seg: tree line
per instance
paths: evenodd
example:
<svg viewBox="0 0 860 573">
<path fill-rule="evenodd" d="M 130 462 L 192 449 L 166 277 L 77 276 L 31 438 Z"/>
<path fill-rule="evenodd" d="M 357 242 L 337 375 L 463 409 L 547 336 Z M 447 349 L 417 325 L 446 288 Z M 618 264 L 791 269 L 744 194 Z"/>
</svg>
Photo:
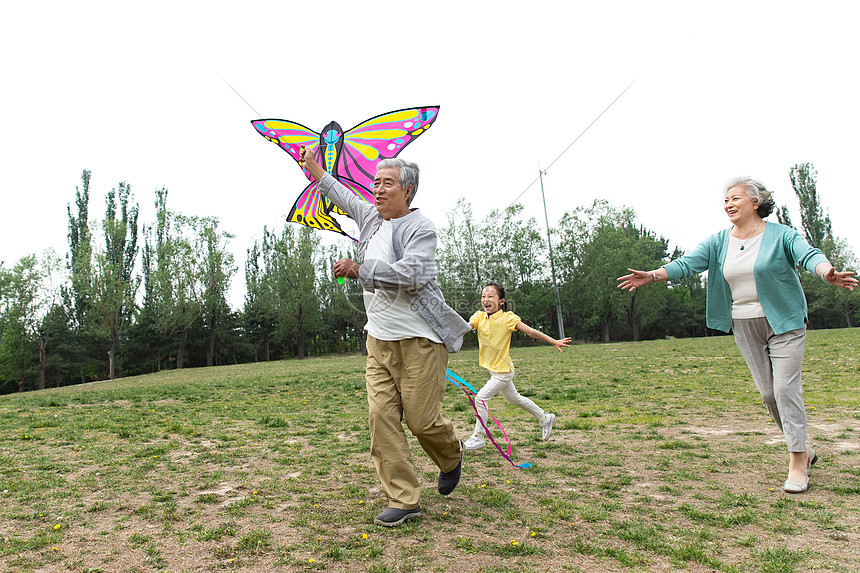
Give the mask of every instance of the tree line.
<svg viewBox="0 0 860 573">
<path fill-rule="evenodd" d="M 248 248 L 244 271 L 246 291 L 242 309 L 231 309 L 225 297 L 239 270 L 227 246 L 234 237 L 220 228 L 217 218 L 184 215 L 169 209 L 167 188 L 155 190 L 155 220 L 142 226 L 130 186 L 124 181 L 105 195 L 103 219 L 89 217 L 91 172 L 84 171 L 73 204 L 68 205 L 68 250 L 64 258 L 51 251 L 25 256 L 9 268 L 0 261 L 0 393 L 70 384 L 164 370 L 364 351 L 364 316 L 361 286 L 354 280 L 339 285 L 330 272 L 335 259 L 355 256 L 354 250 L 323 246 L 318 231 L 285 223 L 281 229 L 263 229 L 262 238 Z M 438 230 L 438 281 L 449 303 L 466 319 L 479 307 L 481 287 L 490 280 L 505 284 L 510 308 L 526 322 L 546 332 L 559 333 L 558 304 L 566 336 L 585 341 L 633 340 L 710 335 L 704 320 L 706 285 L 700 276 L 662 283 L 629 293 L 617 290 L 615 279 L 629 268 L 654 268 L 684 254 L 676 248 L 670 254 L 668 239 L 636 223 L 635 211 L 600 200 L 565 213 L 551 231 L 552 261 L 546 236 L 533 217 L 525 220 L 521 204 L 494 211 L 478 222 L 467 200 L 461 199 Z M 789 171 L 801 213 L 800 229 L 811 244 L 822 249 L 837 268 L 855 268 L 858 262 L 847 244 L 835 236 L 817 193 L 815 168 L 810 164 L 798 164 Z M 830 287 L 809 273 L 801 273 L 813 328 L 851 327 L 860 319 L 860 294 Z M 779 222 L 792 225 L 785 204 L 776 211 Z M 467 335 L 466 345 L 476 343 Z"/>
</svg>

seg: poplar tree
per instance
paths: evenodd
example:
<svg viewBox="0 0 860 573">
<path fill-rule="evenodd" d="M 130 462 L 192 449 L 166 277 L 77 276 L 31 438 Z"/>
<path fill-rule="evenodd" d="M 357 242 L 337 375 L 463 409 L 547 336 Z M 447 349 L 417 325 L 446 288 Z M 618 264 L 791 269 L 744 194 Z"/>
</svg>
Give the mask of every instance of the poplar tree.
<svg viewBox="0 0 860 573">
<path fill-rule="evenodd" d="M 203 307 L 202 311 L 208 330 L 208 342 L 206 362 L 206 366 L 213 366 L 215 362 L 216 341 L 219 328 L 229 313 L 229 306 L 226 298 L 231 280 L 236 271 L 233 255 L 227 249 L 227 244 L 234 235 L 219 231 L 217 218 L 205 218 L 200 220 L 197 237 L 198 249 L 203 256 L 202 263 L 203 297 L 202 301 Z"/>
<path fill-rule="evenodd" d="M 134 325 L 134 334 L 132 341 L 146 364 L 147 370 L 160 371 L 167 354 L 166 335 L 163 328 L 163 311 L 159 289 L 161 272 L 166 272 L 165 247 L 170 230 L 170 216 L 167 206 L 168 188 L 156 189 L 154 202 L 156 217 L 155 222 L 145 226 L 142 234 L 144 243 L 141 255 L 141 269 L 143 292 L 143 303 Z"/>
<path fill-rule="evenodd" d="M 833 240 L 831 220 L 824 212 L 817 191 L 817 172 L 811 163 L 797 164 L 790 169 L 790 177 L 794 191 L 798 199 L 800 208 L 802 230 L 808 242 L 814 247 L 824 250 L 826 240 Z"/>
<path fill-rule="evenodd" d="M 243 315 L 245 331 L 254 348 L 255 361 L 261 360 L 259 353 L 262 349 L 263 360 L 268 361 L 272 358 L 272 348 L 277 321 L 277 310 L 274 304 L 274 295 L 268 275 L 270 266 L 271 252 L 268 244 L 269 230 L 264 226 L 262 242 L 254 242 L 252 247 L 248 249 L 245 267 L 246 292 Z"/>
<path fill-rule="evenodd" d="M 133 275 L 138 249 L 138 204 L 131 204 L 131 188 L 126 182 L 121 182 L 118 187 L 111 190 L 106 196 L 105 218 L 102 225 L 104 233 L 104 251 L 97 253 L 94 259 L 95 267 L 92 279 L 93 290 L 92 305 L 97 314 L 101 331 L 109 340 L 108 356 L 109 360 L 109 379 L 115 379 L 117 345 L 120 335 L 131 322 L 135 308 L 135 298 L 141 279 Z"/>
<path fill-rule="evenodd" d="M 70 286 L 63 292 L 75 326 L 82 331 L 86 326 L 87 317 L 91 292 L 92 263 L 92 240 L 88 217 L 88 210 L 91 172 L 84 169 L 81 176 L 82 184 L 80 188 L 76 187 L 76 196 L 75 201 L 76 211 L 74 215 L 71 206 L 67 206 L 69 234 L 69 251 L 67 261 L 69 272 Z"/>
</svg>

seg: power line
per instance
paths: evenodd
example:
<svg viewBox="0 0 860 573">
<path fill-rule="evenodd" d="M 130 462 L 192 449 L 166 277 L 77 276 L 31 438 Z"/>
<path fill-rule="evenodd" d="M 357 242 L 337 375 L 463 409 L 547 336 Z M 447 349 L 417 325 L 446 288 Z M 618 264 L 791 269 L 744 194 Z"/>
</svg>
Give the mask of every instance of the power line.
<svg viewBox="0 0 860 573">
<path fill-rule="evenodd" d="M 526 188 L 516 197 L 508 207 L 508 208 L 515 204 L 541 177 L 541 173 L 546 173 L 552 165 L 556 162 L 593 126 L 635 83 L 639 78 L 633 80 L 600 114 L 596 116 L 594 120 L 545 168 L 541 172 L 538 177 L 528 184 Z"/>
</svg>

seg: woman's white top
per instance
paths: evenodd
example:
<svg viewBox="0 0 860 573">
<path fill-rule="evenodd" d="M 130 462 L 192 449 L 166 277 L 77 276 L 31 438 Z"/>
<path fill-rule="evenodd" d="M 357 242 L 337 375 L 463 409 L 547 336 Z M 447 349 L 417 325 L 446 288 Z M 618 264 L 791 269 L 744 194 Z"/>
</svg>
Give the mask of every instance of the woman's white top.
<svg viewBox="0 0 860 573">
<path fill-rule="evenodd" d="M 753 268 L 761 245 L 763 233 L 744 241 L 733 236 L 729 236 L 729 245 L 724 264 L 723 275 L 730 288 L 732 296 L 732 319 L 744 319 L 765 317 L 757 292 L 753 272 Z"/>
</svg>

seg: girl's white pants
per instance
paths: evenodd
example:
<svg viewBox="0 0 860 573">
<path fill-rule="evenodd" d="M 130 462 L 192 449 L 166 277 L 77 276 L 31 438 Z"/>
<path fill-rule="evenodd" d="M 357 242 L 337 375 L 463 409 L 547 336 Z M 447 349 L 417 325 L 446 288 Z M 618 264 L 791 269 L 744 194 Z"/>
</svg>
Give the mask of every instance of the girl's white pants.
<svg viewBox="0 0 860 573">
<path fill-rule="evenodd" d="M 513 383 L 515 371 L 503 373 L 491 372 L 491 377 L 479 391 L 476 396 L 475 401 L 476 410 L 480 419 L 476 420 L 474 435 L 481 437 L 485 436 L 484 425 L 487 425 L 488 413 L 487 403 L 494 397 L 500 393 L 513 405 L 525 410 L 537 419 L 542 424 L 546 418 L 544 410 L 535 404 L 532 400 L 519 394 Z"/>
</svg>

